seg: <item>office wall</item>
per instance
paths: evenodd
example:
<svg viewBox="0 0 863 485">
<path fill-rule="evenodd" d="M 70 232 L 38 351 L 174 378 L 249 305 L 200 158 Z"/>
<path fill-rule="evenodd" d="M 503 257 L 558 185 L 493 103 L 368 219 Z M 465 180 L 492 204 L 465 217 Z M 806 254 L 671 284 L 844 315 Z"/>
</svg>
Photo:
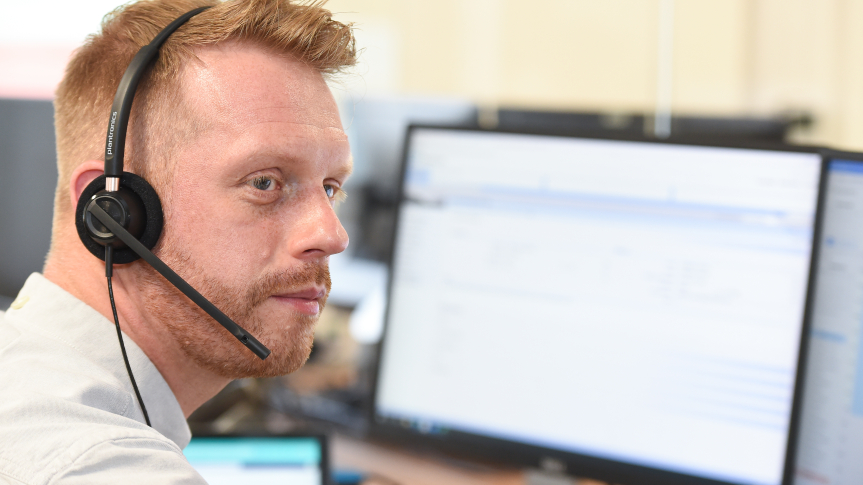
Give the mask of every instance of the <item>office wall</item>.
<svg viewBox="0 0 863 485">
<path fill-rule="evenodd" d="M 340 19 L 357 22 L 364 63 L 357 71 L 361 78 L 344 80 L 341 88 L 366 93 L 437 95 L 473 100 L 486 104 L 587 110 L 650 111 L 656 106 L 660 17 L 663 6 L 673 7 L 672 106 L 680 114 L 772 115 L 787 110 L 809 111 L 817 119 L 812 131 L 797 134 L 798 141 L 830 144 L 863 151 L 863 18 L 863 0 L 329 0 L 328 5 Z M 16 19 L 32 16 L 26 2 L 17 2 L 10 14 L 0 19 L 0 95 L 50 99 L 68 53 L 97 27 L 99 18 L 120 2 L 116 0 L 88 0 L 81 2 L 50 1 L 38 10 L 42 18 L 39 29 L 26 28 Z"/>
<path fill-rule="evenodd" d="M 485 103 L 586 110 L 651 111 L 656 106 L 661 8 L 673 7 L 672 106 L 675 112 L 689 114 L 771 115 L 786 111 L 809 111 L 817 121 L 810 131 L 797 134 L 798 141 L 829 144 L 851 149 L 863 149 L 863 0 L 848 0 L 331 0 L 328 4 L 341 20 L 357 22 L 364 63 L 357 70 L 362 79 L 347 82 L 347 87 L 366 93 L 399 93 L 464 97 Z"/>
</svg>

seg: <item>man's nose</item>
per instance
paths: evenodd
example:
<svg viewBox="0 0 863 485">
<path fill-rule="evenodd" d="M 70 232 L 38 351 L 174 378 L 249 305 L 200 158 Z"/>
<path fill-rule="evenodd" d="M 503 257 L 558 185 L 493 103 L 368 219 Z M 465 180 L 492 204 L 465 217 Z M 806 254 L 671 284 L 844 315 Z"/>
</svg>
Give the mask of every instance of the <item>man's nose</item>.
<svg viewBox="0 0 863 485">
<path fill-rule="evenodd" d="M 349 237 L 337 216 L 334 209 L 326 195 L 321 196 L 316 194 L 306 200 L 302 207 L 300 219 L 287 236 L 291 243 L 292 251 L 297 259 L 310 259 L 323 257 L 342 252 L 348 247 Z"/>
</svg>

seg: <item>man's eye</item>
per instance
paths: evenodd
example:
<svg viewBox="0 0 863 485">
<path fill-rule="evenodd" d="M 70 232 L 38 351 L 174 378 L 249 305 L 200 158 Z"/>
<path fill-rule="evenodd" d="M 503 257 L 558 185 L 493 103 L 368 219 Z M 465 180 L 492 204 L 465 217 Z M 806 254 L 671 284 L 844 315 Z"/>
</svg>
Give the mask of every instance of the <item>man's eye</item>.
<svg viewBox="0 0 863 485">
<path fill-rule="evenodd" d="M 347 196 L 346 192 L 337 185 L 329 184 L 324 184 L 325 193 L 333 205 L 344 201 Z"/>
<path fill-rule="evenodd" d="M 276 184 L 272 178 L 267 176 L 258 176 L 251 180 L 251 185 L 255 188 L 262 191 L 270 191 L 275 190 Z"/>
</svg>

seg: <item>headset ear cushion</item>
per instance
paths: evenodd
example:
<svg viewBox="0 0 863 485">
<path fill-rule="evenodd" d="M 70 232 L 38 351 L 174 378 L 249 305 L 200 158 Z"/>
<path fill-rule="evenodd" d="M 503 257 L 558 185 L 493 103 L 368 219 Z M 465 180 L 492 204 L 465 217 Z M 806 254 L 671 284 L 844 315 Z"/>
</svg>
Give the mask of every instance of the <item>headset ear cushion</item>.
<svg viewBox="0 0 863 485">
<path fill-rule="evenodd" d="M 157 193 L 147 181 L 137 175 L 124 171 L 120 180 L 120 187 L 129 190 L 140 198 L 145 211 L 145 225 L 139 241 L 148 249 L 152 249 L 159 240 L 163 226 L 163 214 L 160 200 Z M 78 234 L 83 244 L 92 254 L 100 259 L 105 260 L 105 248 L 90 237 L 87 231 L 83 216 L 87 204 L 93 196 L 105 188 L 105 176 L 103 175 L 93 180 L 84 190 L 80 196 L 76 210 L 75 221 Z M 113 258 L 114 264 L 127 264 L 139 259 L 138 255 L 128 248 L 115 249 Z"/>
</svg>

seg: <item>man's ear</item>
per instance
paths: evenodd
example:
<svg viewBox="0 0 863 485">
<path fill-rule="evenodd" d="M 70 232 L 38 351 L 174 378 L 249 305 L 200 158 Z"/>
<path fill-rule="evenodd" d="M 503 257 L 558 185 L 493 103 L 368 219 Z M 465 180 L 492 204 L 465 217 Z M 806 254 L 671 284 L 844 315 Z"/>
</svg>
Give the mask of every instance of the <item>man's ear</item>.
<svg viewBox="0 0 863 485">
<path fill-rule="evenodd" d="M 77 207 L 78 200 L 86 187 L 96 178 L 100 176 L 104 173 L 104 161 L 88 160 L 77 167 L 72 173 L 70 181 L 70 195 L 72 207 Z"/>
</svg>

